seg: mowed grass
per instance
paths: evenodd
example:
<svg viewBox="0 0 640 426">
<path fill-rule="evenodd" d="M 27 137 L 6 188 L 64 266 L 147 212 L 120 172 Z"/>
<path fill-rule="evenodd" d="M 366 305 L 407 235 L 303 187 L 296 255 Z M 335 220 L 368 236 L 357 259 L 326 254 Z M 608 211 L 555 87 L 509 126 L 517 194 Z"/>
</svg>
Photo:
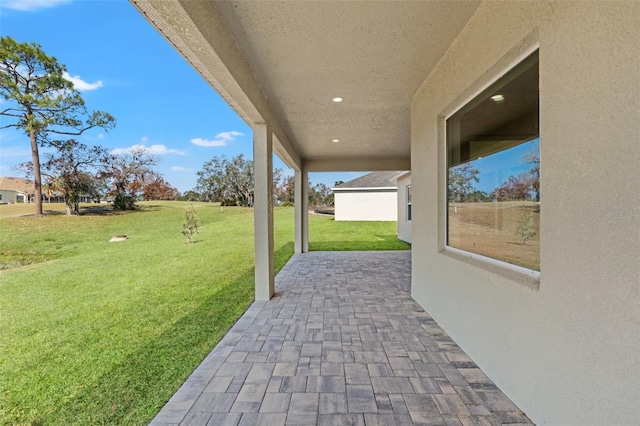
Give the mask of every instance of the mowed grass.
<svg viewBox="0 0 640 426">
<path fill-rule="evenodd" d="M 26 206 L 0 206 L 0 263 L 5 269 L 0 272 L 0 424 L 147 424 L 245 310 L 253 300 L 253 210 L 193 203 L 201 226 L 193 244 L 188 244 L 181 232 L 184 215 L 191 202 L 144 203 L 139 211 L 120 213 L 90 213 L 96 206 L 85 206 L 86 215 L 71 217 L 53 213 L 44 217 L 18 216 Z M 328 217 L 310 215 L 311 250 L 350 249 L 388 249 L 409 248 L 395 241 L 395 223 L 339 223 Z M 276 270 L 280 269 L 293 253 L 293 208 L 277 208 L 275 212 Z M 128 241 L 109 244 L 110 237 L 126 233 Z M 45 210 L 62 210 L 61 206 L 45 205 Z"/>
</svg>

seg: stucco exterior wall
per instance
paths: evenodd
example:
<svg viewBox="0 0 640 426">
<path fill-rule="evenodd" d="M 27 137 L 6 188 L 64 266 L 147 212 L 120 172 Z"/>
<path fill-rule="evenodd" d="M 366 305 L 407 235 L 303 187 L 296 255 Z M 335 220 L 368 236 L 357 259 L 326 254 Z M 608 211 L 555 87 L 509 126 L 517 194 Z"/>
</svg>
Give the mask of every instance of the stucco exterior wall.
<svg viewBox="0 0 640 426">
<path fill-rule="evenodd" d="M 334 191 L 335 199 L 335 221 L 397 221 L 397 190 L 394 188 L 392 189 Z"/>
<path fill-rule="evenodd" d="M 398 205 L 397 228 L 397 235 L 398 239 L 411 243 L 411 220 L 408 220 L 408 211 L 407 186 L 411 184 L 411 175 L 409 174 L 401 177 L 397 180 L 398 189 L 397 200 Z M 413 212 L 413 206 L 412 208 L 412 214 Z"/>
<path fill-rule="evenodd" d="M 0 204 L 15 203 L 17 200 L 18 192 L 13 190 L 0 190 Z"/>
<path fill-rule="evenodd" d="M 537 424 L 637 424 L 640 399 L 640 208 L 638 195 L 640 191 L 640 2 L 484 2 L 413 98 L 411 111 L 413 204 L 412 236 L 413 275 L 412 295 L 516 404 Z M 539 288 L 528 286 L 494 268 L 479 267 L 446 253 L 444 205 L 445 192 L 444 117 L 471 98 L 481 87 L 538 42 L 540 55 L 541 185 L 542 205 L 540 237 L 541 267 Z"/>
</svg>

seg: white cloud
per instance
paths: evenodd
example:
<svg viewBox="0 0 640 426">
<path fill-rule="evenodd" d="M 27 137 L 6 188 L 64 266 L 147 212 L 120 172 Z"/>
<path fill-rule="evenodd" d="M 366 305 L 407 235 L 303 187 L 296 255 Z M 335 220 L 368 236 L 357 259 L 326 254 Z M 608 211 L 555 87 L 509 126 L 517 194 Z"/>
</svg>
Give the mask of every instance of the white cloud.
<svg viewBox="0 0 640 426">
<path fill-rule="evenodd" d="M 142 144 L 137 144 L 127 148 L 117 148 L 112 150 L 111 154 L 115 155 L 119 155 L 131 152 L 132 150 L 143 149 L 147 154 L 154 155 L 166 155 L 170 154 L 179 155 L 186 155 L 186 152 L 182 150 L 168 148 L 164 145 L 160 144 L 156 144 L 149 146 Z"/>
<path fill-rule="evenodd" d="M 243 136 L 244 134 L 240 132 L 236 131 L 231 131 L 227 132 L 218 133 L 213 140 L 198 138 L 191 139 L 191 143 L 199 146 L 206 147 L 217 147 L 226 146 L 230 142 L 234 141 L 238 136 Z"/>
<path fill-rule="evenodd" d="M 170 169 L 171 171 L 180 172 L 187 172 L 192 171 L 189 169 L 184 167 L 178 166 L 171 166 Z"/>
<path fill-rule="evenodd" d="M 105 137 L 106 136 L 102 133 L 101 133 L 97 135 L 97 138 L 100 139 L 104 139 Z"/>
<path fill-rule="evenodd" d="M 2 0 L 2 8 L 20 11 L 34 11 L 39 9 L 55 7 L 70 2 L 70 0 Z"/>
<path fill-rule="evenodd" d="M 146 142 L 150 139 L 146 136 L 144 136 L 141 138 L 141 142 L 145 143 Z"/>
<path fill-rule="evenodd" d="M 2 165 L 0 165 L 0 170 L 5 170 L 8 168 L 6 166 Z"/>
<path fill-rule="evenodd" d="M 31 156 L 31 150 L 27 148 L 19 147 L 11 147 L 3 146 L 2 148 L 2 152 L 1 154 L 3 158 L 16 157 L 22 157 Z"/>
<path fill-rule="evenodd" d="M 66 70 L 63 74 L 63 78 L 73 83 L 74 88 L 79 91 L 86 91 L 95 90 L 103 86 L 102 80 L 98 80 L 98 81 L 94 83 L 90 83 L 86 82 L 79 77 L 81 76 L 71 76 Z"/>
<path fill-rule="evenodd" d="M 191 144 L 192 143 L 198 146 L 207 147 L 219 147 L 226 146 L 227 142 L 223 140 L 211 140 L 199 138 L 193 138 L 195 139 L 191 139 Z"/>
</svg>

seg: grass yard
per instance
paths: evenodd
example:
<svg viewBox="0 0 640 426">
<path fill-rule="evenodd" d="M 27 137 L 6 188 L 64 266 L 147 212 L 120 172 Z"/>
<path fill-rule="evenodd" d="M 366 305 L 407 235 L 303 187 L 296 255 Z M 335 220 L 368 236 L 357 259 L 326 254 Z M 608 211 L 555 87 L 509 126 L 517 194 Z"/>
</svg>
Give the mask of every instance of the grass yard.
<svg viewBox="0 0 640 426">
<path fill-rule="evenodd" d="M 151 202 L 134 212 L 95 212 L 95 206 L 84 206 L 85 215 L 72 217 L 62 215 L 63 205 L 45 205 L 45 210 L 53 210 L 44 218 L 20 215 L 32 211 L 33 205 L 2 205 L 0 211 L 0 424 L 147 424 L 253 300 L 253 214 L 251 209 L 225 207 L 224 212 L 214 204 L 194 203 L 201 230 L 190 245 L 181 233 L 184 214 L 191 203 L 169 202 Z M 408 249 L 408 245 L 395 240 L 395 222 L 334 222 L 331 217 L 310 215 L 311 250 L 383 249 Z M 293 208 L 277 208 L 275 212 L 276 269 L 280 269 L 293 253 Z M 127 234 L 129 241 L 109 244 L 109 239 L 116 234 Z"/>
</svg>

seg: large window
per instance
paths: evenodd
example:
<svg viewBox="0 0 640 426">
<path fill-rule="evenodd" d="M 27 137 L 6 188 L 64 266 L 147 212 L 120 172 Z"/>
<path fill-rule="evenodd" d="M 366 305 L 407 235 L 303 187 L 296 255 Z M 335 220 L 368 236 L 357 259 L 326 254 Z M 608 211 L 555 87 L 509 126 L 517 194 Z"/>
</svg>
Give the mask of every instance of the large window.
<svg viewBox="0 0 640 426">
<path fill-rule="evenodd" d="M 446 120 L 447 150 L 447 246 L 530 269 L 539 271 L 540 172 L 539 93 L 538 53 L 534 52 Z"/>
</svg>

